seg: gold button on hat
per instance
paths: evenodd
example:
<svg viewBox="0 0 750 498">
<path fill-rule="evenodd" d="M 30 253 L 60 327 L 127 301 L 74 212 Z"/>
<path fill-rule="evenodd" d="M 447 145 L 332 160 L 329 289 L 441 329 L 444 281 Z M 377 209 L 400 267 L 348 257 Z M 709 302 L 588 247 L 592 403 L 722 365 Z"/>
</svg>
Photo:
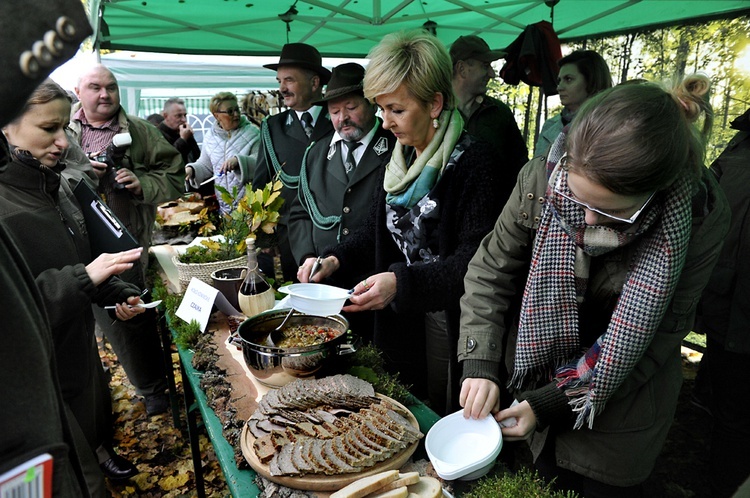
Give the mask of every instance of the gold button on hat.
<svg viewBox="0 0 750 498">
<path fill-rule="evenodd" d="M 56 30 L 59 36 L 65 41 L 73 41 L 76 35 L 77 31 L 72 19 L 66 16 L 62 16 L 57 19 L 56 24 Z"/>
<path fill-rule="evenodd" d="M 39 64 L 43 67 L 50 67 L 54 62 L 55 58 L 46 46 L 43 41 L 36 41 L 32 46 L 32 52 Z"/>
<path fill-rule="evenodd" d="M 29 78 L 35 78 L 38 76 L 40 69 L 40 65 L 33 53 L 29 50 L 25 50 L 21 55 L 19 59 L 19 66 L 23 74 Z"/>
<path fill-rule="evenodd" d="M 50 52 L 53 56 L 58 57 L 61 55 L 65 45 L 56 32 L 49 29 L 45 34 L 43 40 L 45 45 Z"/>
</svg>

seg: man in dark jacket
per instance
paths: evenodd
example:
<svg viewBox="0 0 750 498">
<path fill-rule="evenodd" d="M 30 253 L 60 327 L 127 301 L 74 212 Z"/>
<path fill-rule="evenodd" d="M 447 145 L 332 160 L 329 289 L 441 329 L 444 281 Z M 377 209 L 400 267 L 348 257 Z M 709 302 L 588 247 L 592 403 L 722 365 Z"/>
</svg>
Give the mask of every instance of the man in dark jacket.
<svg viewBox="0 0 750 498">
<path fill-rule="evenodd" d="M 505 56 L 505 52 L 501 50 L 491 50 L 483 39 L 474 35 L 461 36 L 451 45 L 450 52 L 453 68 L 453 87 L 456 97 L 457 107 L 465 121 L 465 129 L 472 135 L 491 144 L 496 150 L 497 163 L 506 177 L 502 194 L 504 201 L 511 194 L 518 173 L 528 159 L 528 151 L 511 110 L 506 104 L 486 94 L 488 82 L 496 76 L 491 63 Z"/>
<path fill-rule="evenodd" d="M 710 391 L 709 407 L 713 418 L 709 472 L 713 497 L 730 497 L 750 474 L 750 461 L 747 457 L 747 450 L 750 443 L 750 384 L 744 380 L 750 360 L 750 192 L 747 187 L 750 177 L 750 109 L 730 124 L 738 131 L 727 147 L 711 166 L 729 202 L 732 214 L 730 229 L 717 264 L 703 293 L 695 329 L 707 335 L 707 352 L 701 362 L 701 376 L 707 375 Z"/>
<path fill-rule="evenodd" d="M 301 163 L 306 149 L 310 143 L 328 139 L 333 130 L 330 119 L 326 113 L 321 112 L 321 107 L 312 104 L 321 99 L 323 85 L 327 84 L 331 75 L 330 71 L 322 66 L 322 59 L 316 48 L 303 43 L 290 43 L 283 46 L 279 63 L 263 65 L 269 69 L 276 70 L 281 94 L 288 110 L 266 118 L 261 125 L 262 143 L 253 181 L 254 188 L 262 188 L 278 174 L 284 185 L 282 192 L 285 203 L 281 209 L 281 216 L 276 231 L 284 280 L 288 281 L 296 279 L 297 267 L 288 236 L 288 220 L 290 208 L 296 196 Z"/>
<path fill-rule="evenodd" d="M 162 113 L 164 119 L 158 126 L 158 127 L 165 139 L 179 151 L 185 164 L 196 161 L 200 155 L 200 148 L 195 140 L 193 130 L 187 122 L 187 112 L 184 100 L 177 98 L 170 98 L 165 101 Z"/>
<path fill-rule="evenodd" d="M 50 453 L 53 457 L 52 493 L 57 498 L 75 498 L 89 496 L 65 410 L 58 381 L 49 321 L 38 289 L 24 259 L 4 227 L 0 225 L 0 298 L 5 306 L 0 321 L 0 391 L 3 407 L 0 411 L 0 424 L 4 429 L 0 434 L 0 475 L 42 453 Z M 57 67 L 74 55 L 83 39 L 92 32 L 81 3 L 76 0 L 42 0 L 34 6 L 40 9 L 34 16 L 18 16 L 29 6 L 25 0 L 7 0 L 0 3 L 0 55 L 4 70 L 0 76 L 0 127 L 13 119 L 35 87 Z M 56 42 L 58 48 L 47 63 L 41 65 L 32 51 L 32 45 L 45 40 L 49 43 Z M 9 159 L 7 143 L 0 133 L 0 164 L 6 164 Z"/>
<path fill-rule="evenodd" d="M 365 68 L 355 63 L 347 63 L 334 68 L 331 80 L 321 104 L 326 105 L 334 127 L 336 131 L 330 140 L 317 141 L 309 150 L 301 170 L 298 195 L 291 204 L 289 220 L 289 236 L 296 263 L 309 265 L 326 247 L 334 245 L 346 238 L 352 231 L 363 223 L 368 215 L 374 191 L 383 187 L 378 181 L 380 169 L 388 163 L 395 141 L 393 133 L 383 129 L 380 121 L 375 115 L 375 106 L 365 99 L 362 88 Z"/>
<path fill-rule="evenodd" d="M 109 147 L 117 133 L 129 133 L 132 143 L 125 148 L 122 162 L 115 169 L 98 161 L 91 161 L 95 171 L 100 176 L 99 193 L 144 249 L 141 260 L 120 277 L 145 290 L 145 273 L 155 218 L 157 204 L 178 198 L 184 190 L 184 164 L 178 151 L 166 141 L 158 130 L 145 120 L 129 115 L 121 108 L 118 82 L 111 71 L 104 66 L 98 65 L 89 69 L 80 77 L 76 92 L 81 101 L 72 108 L 70 128 L 76 140 L 86 154 L 97 154 Z M 157 334 L 155 313 L 148 313 L 148 319 L 138 325 L 126 322 L 113 324 L 107 313 L 99 307 L 93 307 L 97 322 L 112 346 L 129 379 L 135 387 L 137 393 L 145 398 L 146 410 L 149 415 L 165 412 L 168 408 L 167 384 L 159 339 Z"/>
<path fill-rule="evenodd" d="M 382 122 L 375 115 L 375 106 L 363 97 L 362 83 L 365 70 L 360 64 L 347 63 L 335 67 L 325 95 L 319 104 L 326 106 L 335 130 L 330 140 L 320 140 L 308 150 L 305 163 L 301 167 L 298 194 L 291 206 L 289 218 L 289 239 L 297 263 L 301 265 L 299 271 L 309 274 L 316 257 L 323 254 L 325 249 L 347 239 L 356 228 L 364 224 L 369 215 L 375 192 L 382 190 L 382 171 L 390 159 L 395 142 L 394 134 L 382 128 Z M 346 314 L 352 330 L 367 341 L 372 340 L 372 312 Z M 350 281 L 333 281 L 336 285 L 352 288 L 360 278 Z"/>
</svg>

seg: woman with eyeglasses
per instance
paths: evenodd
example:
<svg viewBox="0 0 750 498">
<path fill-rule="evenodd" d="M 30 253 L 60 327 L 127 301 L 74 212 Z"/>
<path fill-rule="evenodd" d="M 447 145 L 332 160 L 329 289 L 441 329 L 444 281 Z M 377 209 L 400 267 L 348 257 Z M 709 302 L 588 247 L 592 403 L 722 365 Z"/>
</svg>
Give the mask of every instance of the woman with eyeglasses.
<svg viewBox="0 0 750 498">
<path fill-rule="evenodd" d="M 213 178 L 214 186 L 224 187 L 237 201 L 244 196 L 244 185 L 252 181 L 260 144 L 260 132 L 258 127 L 253 124 L 241 113 L 236 96 L 230 92 L 219 92 L 210 100 L 209 109 L 215 119 L 213 126 L 204 136 L 201 153 L 197 161 L 185 165 L 186 181 L 196 189 Z M 217 191 L 217 196 L 222 214 L 227 214 L 234 209 Z"/>
<path fill-rule="evenodd" d="M 602 92 L 583 104 L 569 131 L 554 143 L 547 159 L 535 158 L 520 172 L 515 190 L 494 227 L 469 264 L 461 306 L 459 357 L 463 370 L 460 400 L 466 417 L 482 418 L 490 414 L 501 423 L 505 439 L 529 439 L 537 470 L 558 488 L 573 490 L 586 497 L 642 496 L 642 483 L 648 478 L 673 420 L 682 379 L 680 345 L 692 326 L 698 300 L 717 260 L 729 222 L 728 204 L 703 163 L 703 140 L 692 122 L 703 115 L 704 135 L 710 129 L 711 113 L 703 97 L 709 88 L 708 78 L 692 75 L 670 93 L 651 83 L 623 85 Z"/>
</svg>

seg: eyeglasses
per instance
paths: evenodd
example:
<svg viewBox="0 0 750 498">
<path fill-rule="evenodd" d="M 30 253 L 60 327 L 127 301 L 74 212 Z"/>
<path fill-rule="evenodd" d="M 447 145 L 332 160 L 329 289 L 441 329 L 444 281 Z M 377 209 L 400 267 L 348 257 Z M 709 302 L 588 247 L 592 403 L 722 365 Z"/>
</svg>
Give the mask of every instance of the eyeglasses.
<svg viewBox="0 0 750 498">
<path fill-rule="evenodd" d="M 218 113 L 233 115 L 236 114 L 239 115 L 241 112 L 239 108 L 237 107 L 233 107 L 235 108 L 231 108 L 224 110 L 220 110 L 214 111 Z"/>
<path fill-rule="evenodd" d="M 632 215 L 628 218 L 622 218 L 593 207 L 586 203 L 572 197 L 564 193 L 560 189 L 562 178 L 557 182 L 553 192 L 564 198 L 588 210 L 613 220 L 624 223 L 633 224 L 639 216 L 649 204 L 657 192 L 652 193 L 641 207 Z"/>
</svg>

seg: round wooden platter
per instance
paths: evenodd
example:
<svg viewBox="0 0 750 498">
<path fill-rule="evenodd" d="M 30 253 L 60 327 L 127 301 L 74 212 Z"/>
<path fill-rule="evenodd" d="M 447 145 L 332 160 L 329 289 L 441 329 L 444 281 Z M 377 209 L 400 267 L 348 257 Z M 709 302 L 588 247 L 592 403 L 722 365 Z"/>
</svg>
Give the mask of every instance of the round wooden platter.
<svg viewBox="0 0 750 498">
<path fill-rule="evenodd" d="M 256 439 L 245 424 L 242 430 L 240 441 L 241 448 L 243 455 L 250 465 L 259 475 L 271 481 L 286 487 L 307 491 L 335 491 L 361 478 L 388 470 L 398 469 L 404 465 L 417 448 L 419 441 L 415 442 L 394 456 L 358 473 L 342 474 L 336 475 L 310 474 L 302 476 L 272 476 L 268 465 L 261 463 L 253 449 L 253 444 Z M 415 428 L 420 429 L 417 420 L 405 406 L 386 396 L 379 394 L 377 396 L 397 406 L 402 414 L 406 414 L 406 418 Z"/>
</svg>

